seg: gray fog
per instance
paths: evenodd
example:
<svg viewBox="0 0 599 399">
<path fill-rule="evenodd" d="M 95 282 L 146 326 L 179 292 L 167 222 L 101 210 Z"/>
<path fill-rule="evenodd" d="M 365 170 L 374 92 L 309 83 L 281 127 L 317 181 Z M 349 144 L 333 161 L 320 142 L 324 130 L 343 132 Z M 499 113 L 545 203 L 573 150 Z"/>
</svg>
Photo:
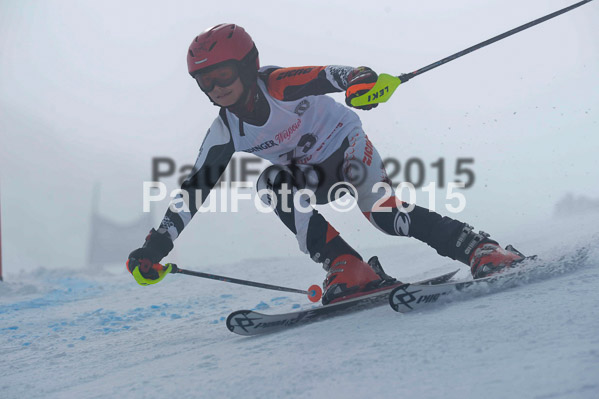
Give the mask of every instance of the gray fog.
<svg viewBox="0 0 599 399">
<path fill-rule="evenodd" d="M 179 1 L 168 4 L 156 1 L 3 1 L 0 5 L 0 182 L 4 275 L 35 267 L 60 268 L 85 267 L 88 252 L 94 185 L 101 187 L 97 205 L 102 215 L 119 223 L 132 223 L 142 215 L 142 182 L 151 179 L 151 157 L 163 156 L 175 159 L 178 167 L 193 163 L 204 135 L 218 112 L 187 73 L 185 57 L 189 43 L 199 32 L 222 21 L 240 24 L 251 34 L 259 50 L 261 65 L 367 65 L 380 73 L 407 73 L 524 23 L 574 3 L 566 0 L 473 0 L 409 2 L 383 1 L 231 1 L 225 2 Z M 431 71 L 399 87 L 390 101 L 369 112 L 359 111 L 364 128 L 383 158 L 423 159 L 427 181 L 435 181 L 435 170 L 429 165 L 443 157 L 446 181 L 454 181 L 457 158 L 474 158 L 475 184 L 462 191 L 468 200 L 465 210 L 455 216 L 446 211 L 445 189 L 437 189 L 436 211 L 462 220 L 499 237 L 501 242 L 517 242 L 519 227 L 555 216 L 554 205 L 568 193 L 599 198 L 599 33 L 599 4 L 592 3 Z M 274 216 L 260 214 L 248 203 L 237 213 L 198 214 L 177 241 L 173 259 L 196 268 L 254 257 L 299 255 L 295 239 Z M 339 215 L 324 206 L 323 212 L 344 236 L 359 249 L 393 245 L 414 245 L 413 240 L 386 237 L 370 226 L 357 210 Z M 167 201 L 152 206 L 153 220 L 158 223 L 167 206 Z M 428 197 L 418 190 L 417 203 L 428 206 Z M 181 175 L 164 180 L 172 191 Z M 139 230 L 139 246 L 148 232 Z M 567 205 L 559 211 L 568 215 Z M 343 102 L 342 93 L 333 96 Z"/>
</svg>

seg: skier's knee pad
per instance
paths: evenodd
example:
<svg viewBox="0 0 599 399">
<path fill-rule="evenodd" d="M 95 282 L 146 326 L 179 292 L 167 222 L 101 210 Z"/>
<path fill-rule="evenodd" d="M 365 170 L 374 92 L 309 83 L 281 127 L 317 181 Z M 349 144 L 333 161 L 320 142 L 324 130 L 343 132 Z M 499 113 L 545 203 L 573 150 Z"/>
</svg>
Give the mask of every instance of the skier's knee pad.
<svg viewBox="0 0 599 399">
<path fill-rule="evenodd" d="M 311 165 L 272 165 L 263 171 L 263 173 L 258 178 L 256 187 L 260 198 L 265 204 L 270 205 L 270 201 L 266 193 L 268 190 L 270 195 L 274 194 L 279 197 L 290 191 L 304 189 L 310 190 L 318 196 L 318 190 L 320 182 L 320 176 L 318 172 L 318 168 Z"/>
<path fill-rule="evenodd" d="M 272 165 L 263 171 L 257 181 L 256 188 L 261 201 L 267 205 L 271 205 L 271 195 L 279 195 L 279 193 L 283 183 L 293 184 L 294 179 L 293 178 L 292 172 L 289 167 L 282 165 Z"/>
</svg>

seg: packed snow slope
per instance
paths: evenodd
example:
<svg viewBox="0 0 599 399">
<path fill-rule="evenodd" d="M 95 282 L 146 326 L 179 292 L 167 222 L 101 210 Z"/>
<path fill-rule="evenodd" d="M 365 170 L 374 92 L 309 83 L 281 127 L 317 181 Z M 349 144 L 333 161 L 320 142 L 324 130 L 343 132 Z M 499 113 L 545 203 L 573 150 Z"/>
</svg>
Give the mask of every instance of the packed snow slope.
<svg viewBox="0 0 599 399">
<path fill-rule="evenodd" d="M 274 334 L 250 338 L 234 335 L 227 330 L 224 320 L 231 311 L 246 308 L 276 313 L 313 305 L 301 295 L 281 293 L 174 274 L 156 286 L 140 287 L 123 268 L 83 272 L 39 270 L 15 275 L 0 285 L 0 397 L 5 398 L 93 398 L 204 397 L 292 398 L 321 396 L 329 398 L 396 397 L 441 398 L 596 398 L 599 394 L 599 258 L 598 213 L 579 218 L 559 219 L 512 229 L 511 242 L 520 250 L 550 260 L 572 257 L 578 248 L 588 248 L 588 257 L 573 266 L 559 268 L 552 274 L 500 292 L 484 295 L 463 295 L 420 312 L 403 315 L 393 312 L 388 306 L 341 316 Z M 206 271 L 301 288 L 320 281 L 325 273 L 305 257 L 289 259 L 252 259 L 233 264 L 201 267 Z M 378 254 L 389 273 L 407 280 L 425 277 L 454 268 L 459 264 L 438 257 L 433 250 L 411 239 L 398 239 L 395 247 L 373 249 L 367 256 Z M 457 277 L 468 278 L 467 270 L 463 267 Z"/>
</svg>

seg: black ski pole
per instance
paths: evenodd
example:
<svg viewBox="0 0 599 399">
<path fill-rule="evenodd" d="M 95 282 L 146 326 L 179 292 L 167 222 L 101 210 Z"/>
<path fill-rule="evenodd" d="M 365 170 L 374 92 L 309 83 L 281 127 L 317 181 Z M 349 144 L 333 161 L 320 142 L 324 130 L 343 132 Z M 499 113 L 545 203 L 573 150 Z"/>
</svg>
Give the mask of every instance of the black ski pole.
<svg viewBox="0 0 599 399">
<path fill-rule="evenodd" d="M 188 270 L 179 268 L 176 264 L 166 264 L 165 266 L 171 265 L 172 269 L 171 273 L 177 273 L 226 282 L 231 283 L 267 289 L 295 293 L 306 294 L 311 302 L 317 302 L 322 295 L 322 289 L 317 285 L 313 285 L 307 290 L 303 290 L 292 288 L 279 286 L 263 283 L 250 281 L 212 274 Z"/>
<path fill-rule="evenodd" d="M 399 85 L 408 81 L 414 77 L 479 49 L 536 25 L 560 15 L 579 7 L 593 0 L 584 0 L 557 11 L 510 30 L 459 52 L 444 58 L 431 64 L 409 73 L 402 74 L 396 77 L 385 73 L 380 74 L 376 84 L 367 92 L 350 100 L 353 106 L 360 106 L 385 102 L 389 99 Z"/>
<path fill-rule="evenodd" d="M 537 19 L 501 34 L 456 53 L 417 70 L 406 74 L 402 74 L 399 76 L 401 83 L 405 83 L 410 79 L 414 77 L 465 55 L 479 49 L 517 33 L 553 18 L 579 7 L 593 0 L 584 0 L 577 3 Z"/>
</svg>

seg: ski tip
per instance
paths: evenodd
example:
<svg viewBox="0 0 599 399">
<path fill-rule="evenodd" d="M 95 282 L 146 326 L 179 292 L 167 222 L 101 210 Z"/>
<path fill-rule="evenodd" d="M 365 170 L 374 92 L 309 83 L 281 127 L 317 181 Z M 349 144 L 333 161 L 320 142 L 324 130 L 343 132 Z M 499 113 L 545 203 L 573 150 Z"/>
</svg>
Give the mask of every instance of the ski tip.
<svg viewBox="0 0 599 399">
<path fill-rule="evenodd" d="M 458 269 L 454 271 L 447 274 L 449 277 L 448 281 L 456 275 L 461 269 Z"/>
<path fill-rule="evenodd" d="M 442 284 L 447 282 L 453 278 L 460 270 L 461 269 L 457 269 L 457 270 L 446 273 L 436 277 L 430 278 L 412 283 L 412 284 L 423 285 L 433 285 Z"/>
<path fill-rule="evenodd" d="M 308 299 L 312 302 L 319 302 L 322 297 L 322 290 L 320 286 L 315 284 L 315 285 L 310 286 L 308 289 Z"/>
<path fill-rule="evenodd" d="M 408 284 L 404 284 L 397 287 L 393 289 L 389 295 L 388 300 L 389 298 L 389 303 L 392 309 L 397 312 L 400 312 L 399 308 L 399 304 L 404 301 L 401 301 L 403 300 L 397 301 L 395 297 L 399 292 L 401 292 L 405 293 L 410 285 L 409 282 Z"/>
<path fill-rule="evenodd" d="M 229 330 L 230 331 L 238 334 L 245 335 L 244 332 L 248 333 L 246 328 L 251 324 L 251 320 L 247 316 L 254 312 L 250 310 L 239 310 L 234 312 L 233 312 L 228 316 L 226 321 L 226 325 Z"/>
</svg>

